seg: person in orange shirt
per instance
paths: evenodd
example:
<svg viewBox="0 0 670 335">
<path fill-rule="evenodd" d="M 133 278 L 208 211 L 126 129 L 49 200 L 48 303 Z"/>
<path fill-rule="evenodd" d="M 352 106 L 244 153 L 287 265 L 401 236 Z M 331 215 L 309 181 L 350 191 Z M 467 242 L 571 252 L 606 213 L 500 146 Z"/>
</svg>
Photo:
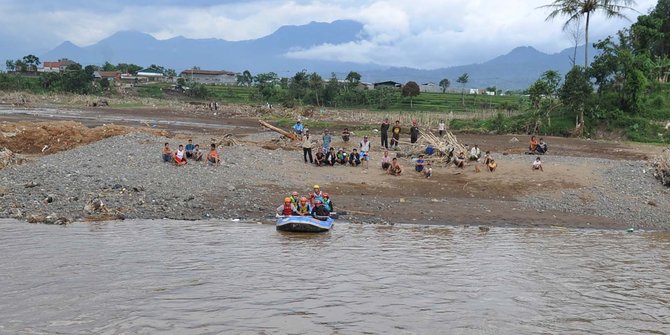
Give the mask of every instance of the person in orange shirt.
<svg viewBox="0 0 670 335">
<path fill-rule="evenodd" d="M 206 158 L 208 165 L 220 166 L 220 157 L 218 151 L 216 150 L 216 146 L 213 142 L 210 147 L 210 150 L 207 155 L 207 160 Z"/>
<path fill-rule="evenodd" d="M 530 142 L 529 145 L 529 150 L 531 153 L 536 151 L 537 146 L 539 143 L 539 142 L 535 136 L 531 136 Z"/>
</svg>

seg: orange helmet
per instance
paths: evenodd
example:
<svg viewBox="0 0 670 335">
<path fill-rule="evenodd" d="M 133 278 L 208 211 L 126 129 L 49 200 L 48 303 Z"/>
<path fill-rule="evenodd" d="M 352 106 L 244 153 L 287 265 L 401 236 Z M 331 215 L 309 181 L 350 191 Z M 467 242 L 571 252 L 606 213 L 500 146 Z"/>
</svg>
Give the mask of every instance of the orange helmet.
<svg viewBox="0 0 670 335">
<path fill-rule="evenodd" d="M 286 197 L 284 200 L 285 203 L 291 202 L 291 198 L 290 197 Z"/>
<path fill-rule="evenodd" d="M 306 202 L 308 199 L 307 198 L 303 196 L 303 197 L 300 198 L 300 202 Z"/>
</svg>

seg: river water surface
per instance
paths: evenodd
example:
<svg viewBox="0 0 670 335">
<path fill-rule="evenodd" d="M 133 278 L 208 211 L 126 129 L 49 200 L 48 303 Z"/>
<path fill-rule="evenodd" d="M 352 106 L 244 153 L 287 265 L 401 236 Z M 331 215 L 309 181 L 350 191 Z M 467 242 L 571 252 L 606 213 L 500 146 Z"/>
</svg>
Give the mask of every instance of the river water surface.
<svg viewBox="0 0 670 335">
<path fill-rule="evenodd" d="M 360 334 L 670 334 L 670 233 L 583 230 L 494 228 L 484 233 L 475 227 L 338 225 L 329 234 L 303 235 L 277 232 L 272 225 L 226 222 L 132 221 L 59 226 L 35 225 L 0 219 L 0 334 L 17 334 Z"/>
</svg>

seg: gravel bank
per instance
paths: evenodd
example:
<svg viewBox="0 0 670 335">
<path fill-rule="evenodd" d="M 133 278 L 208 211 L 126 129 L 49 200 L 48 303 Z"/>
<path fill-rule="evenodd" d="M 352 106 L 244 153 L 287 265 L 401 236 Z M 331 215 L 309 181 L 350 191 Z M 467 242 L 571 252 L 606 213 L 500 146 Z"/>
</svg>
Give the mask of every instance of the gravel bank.
<svg viewBox="0 0 670 335">
<path fill-rule="evenodd" d="M 668 212 L 670 208 L 670 189 L 661 185 L 653 176 L 653 170 L 647 161 L 632 161 L 548 155 L 542 157 L 545 172 L 531 172 L 534 173 L 551 173 L 552 165 L 560 164 L 565 165 L 574 165 L 584 163 L 597 167 L 594 176 L 598 181 L 577 189 L 549 190 L 529 196 L 525 196 L 520 199 L 527 209 L 536 210 L 557 210 L 563 212 L 599 216 L 609 218 L 636 228 L 641 227 L 667 230 L 670 223 Z M 523 155 L 510 155 L 505 157 L 506 160 L 527 160 L 529 168 L 534 156 Z"/>
<path fill-rule="evenodd" d="M 347 217 L 353 222 L 423 222 L 448 223 L 450 217 L 471 217 L 473 206 L 486 206 L 474 216 L 482 221 L 513 225 L 531 221 L 554 225 L 557 215 L 584 215 L 611 219 L 614 224 L 606 226 L 669 229 L 670 190 L 655 180 L 647 162 L 547 155 L 543 157 L 545 172 L 530 172 L 530 164 L 534 157 L 525 155 L 496 156 L 500 171 L 493 174 L 442 168 L 436 171 L 437 178 L 427 181 L 409 172 L 403 177 L 387 177 L 377 166 L 378 160 L 372 161 L 370 171 L 347 167 L 323 168 L 308 167 L 303 174 L 302 151 L 265 150 L 252 141 L 262 141 L 273 136 L 266 132 L 247 139 L 243 145 L 220 148 L 224 163 L 219 167 L 211 167 L 196 161 L 180 167 L 161 162 L 160 151 L 164 142 L 169 142 L 173 148 L 186 141 L 139 133 L 132 133 L 106 139 L 67 151 L 41 157 L 30 163 L 0 170 L 0 216 L 29 220 L 34 216 L 64 217 L 70 220 L 99 220 L 119 218 L 142 219 L 183 219 L 192 220 L 212 218 L 257 220 L 267 217 L 289 191 L 307 192 L 312 184 L 330 185 L 340 209 L 370 212 L 360 217 Z M 84 208 L 95 199 L 101 200 L 107 210 L 99 211 Z M 497 190 L 492 196 L 482 197 L 490 186 Z M 380 153 L 374 152 L 372 157 L 378 159 Z M 407 169 L 411 169 L 409 162 L 403 162 Z M 535 213 L 531 219 L 525 214 Z M 520 211 L 510 212 L 511 207 Z"/>
</svg>

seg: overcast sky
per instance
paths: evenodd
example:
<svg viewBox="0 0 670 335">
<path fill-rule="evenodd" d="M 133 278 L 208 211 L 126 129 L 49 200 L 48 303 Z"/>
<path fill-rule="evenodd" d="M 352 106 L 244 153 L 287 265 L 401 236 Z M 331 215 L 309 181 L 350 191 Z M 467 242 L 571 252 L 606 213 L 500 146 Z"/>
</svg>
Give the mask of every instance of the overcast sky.
<svg viewBox="0 0 670 335">
<path fill-rule="evenodd" d="M 562 31 L 562 19 L 545 22 L 548 11 L 536 8 L 551 0 L 343 0 L 336 1 L 216 0 L 46 0 L 40 1 L 0 0 L 0 37 L 21 42 L 34 50 L 48 50 L 67 40 L 81 46 L 90 45 L 120 30 L 135 30 L 148 33 L 161 40 L 181 35 L 190 38 L 217 38 L 229 40 L 253 39 L 270 34 L 283 25 L 299 25 L 314 21 L 329 22 L 340 19 L 352 19 L 362 22 L 368 38 L 364 41 L 342 45 L 324 45 L 308 50 L 298 50 L 292 53 L 293 57 L 326 59 L 420 68 L 434 68 L 481 62 L 505 53 L 518 46 L 532 46 L 543 52 L 557 52 L 572 45 L 570 34 Z M 597 14 L 591 21 L 590 37 L 593 42 L 631 24 L 624 20 L 607 20 Z M 645 13 L 656 4 L 657 0 L 637 0 L 636 11 Z M 626 13 L 633 22 L 639 13 L 630 11 Z"/>
</svg>

